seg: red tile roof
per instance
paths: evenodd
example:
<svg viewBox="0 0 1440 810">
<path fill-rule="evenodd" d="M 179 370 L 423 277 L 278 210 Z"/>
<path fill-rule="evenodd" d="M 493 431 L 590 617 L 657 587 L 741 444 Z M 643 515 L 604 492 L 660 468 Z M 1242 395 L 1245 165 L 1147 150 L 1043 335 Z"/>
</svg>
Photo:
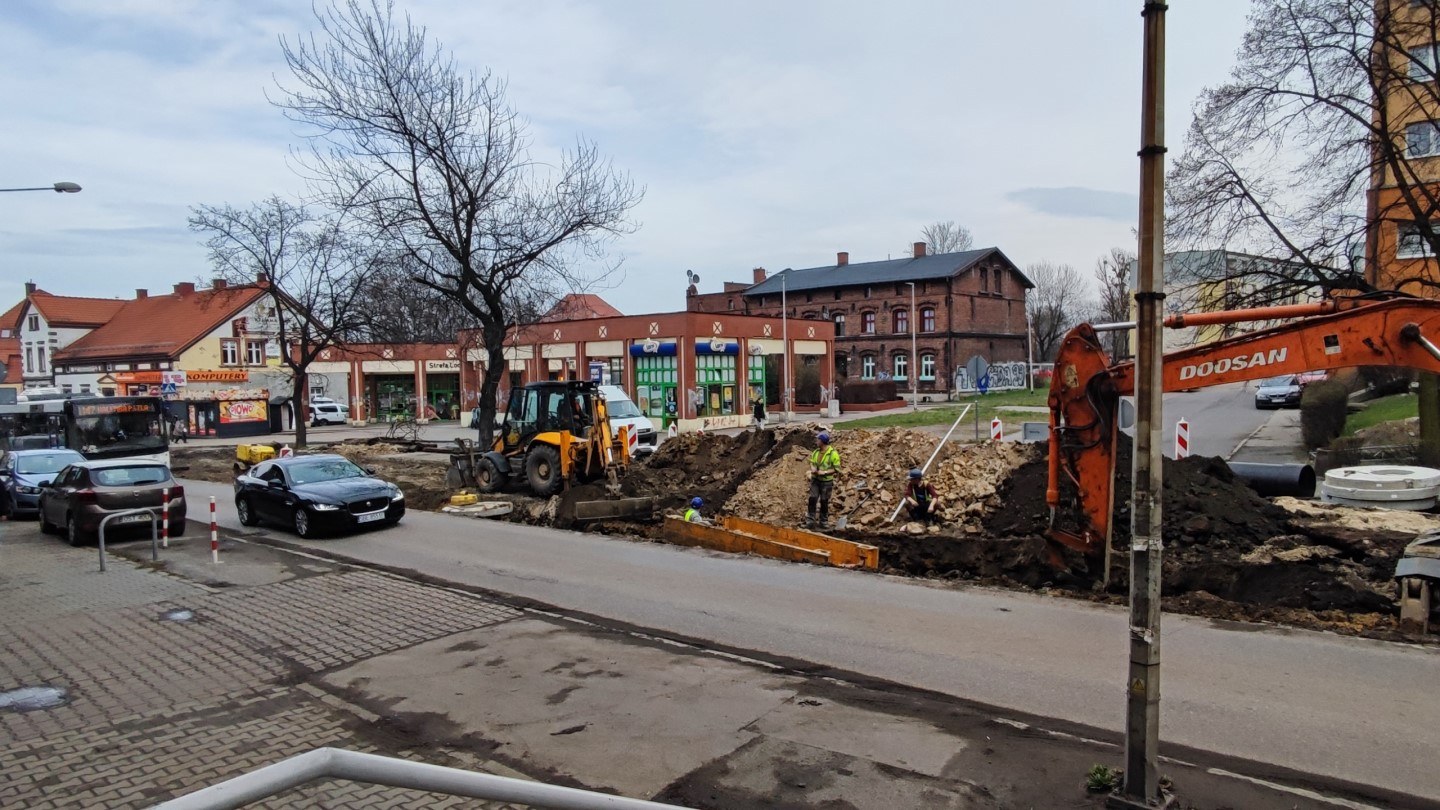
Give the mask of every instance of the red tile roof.
<svg viewBox="0 0 1440 810">
<path fill-rule="evenodd" d="M 50 327 L 65 326 L 98 327 L 106 323 L 127 303 L 123 300 L 58 296 L 38 290 L 28 296 L 28 302 L 41 313 Z"/>
<path fill-rule="evenodd" d="M 556 303 L 545 315 L 540 318 L 540 322 L 549 322 L 590 318 L 615 317 L 624 315 L 620 311 L 609 304 L 596 294 L 569 294 Z"/>
<path fill-rule="evenodd" d="M 9 309 L 0 315 L 0 332 L 7 330 L 18 330 L 20 324 L 22 311 L 26 303 L 25 299 L 22 299 Z"/>
<path fill-rule="evenodd" d="M 107 323 L 55 353 L 54 361 L 68 361 L 135 356 L 175 358 L 196 342 L 247 308 L 266 292 L 256 286 L 243 286 L 153 296 L 115 303 L 123 305 Z"/>
<path fill-rule="evenodd" d="M 0 338 L 0 366 L 4 366 L 5 372 L 3 378 L 0 378 L 0 383 L 11 385 L 21 385 L 23 370 L 21 360 L 21 342 L 18 337 L 14 338 Z"/>
</svg>

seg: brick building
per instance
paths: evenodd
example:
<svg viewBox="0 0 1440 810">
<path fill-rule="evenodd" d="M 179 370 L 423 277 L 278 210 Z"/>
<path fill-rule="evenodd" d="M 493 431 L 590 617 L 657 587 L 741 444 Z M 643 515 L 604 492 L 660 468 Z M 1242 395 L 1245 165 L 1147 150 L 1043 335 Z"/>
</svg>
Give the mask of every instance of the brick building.
<svg viewBox="0 0 1440 810">
<path fill-rule="evenodd" d="M 720 293 L 699 294 L 693 286 L 687 295 L 688 308 L 695 312 L 747 314 L 780 317 L 783 295 L 788 316 L 801 322 L 821 320 L 834 324 L 836 379 L 894 379 L 905 394 L 911 389 L 910 373 L 918 371 L 917 389 L 922 399 L 951 392 L 955 371 L 977 354 L 992 362 L 1027 360 L 1026 293 L 1035 285 L 996 247 L 945 254 L 927 254 L 925 242 L 916 242 L 911 255 L 900 259 L 851 264 L 848 253 L 838 253 L 835 265 L 783 271 L 767 278 L 764 268 L 756 268 L 752 284 L 727 282 Z M 913 326 L 916 358 L 911 356 Z"/>
</svg>

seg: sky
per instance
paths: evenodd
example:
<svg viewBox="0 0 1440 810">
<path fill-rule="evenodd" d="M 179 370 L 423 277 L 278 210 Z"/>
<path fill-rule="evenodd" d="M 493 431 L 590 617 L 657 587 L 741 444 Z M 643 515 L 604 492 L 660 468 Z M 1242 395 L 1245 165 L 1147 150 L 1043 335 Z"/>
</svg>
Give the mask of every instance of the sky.
<svg viewBox="0 0 1440 810">
<path fill-rule="evenodd" d="M 788 0 L 742 0 L 704 4 L 674 0 L 395 0 L 466 68 L 492 71 L 508 81 L 509 102 L 526 118 L 537 155 L 553 155 L 583 136 L 646 190 L 633 215 L 639 229 L 608 246 L 609 262 L 620 269 L 598 293 L 627 314 L 683 310 L 687 269 L 699 275 L 701 292 L 719 291 L 722 281 L 749 281 L 753 266 L 772 270 L 830 265 L 842 250 L 856 263 L 902 256 L 928 223 L 952 219 L 972 230 L 976 247 L 998 247 L 1021 268 L 1039 261 L 1069 263 L 1087 272 L 1113 246 L 1132 246 L 1137 204 L 1142 20 L 1140 0 Z M 302 131 L 268 102 L 289 79 L 278 42 L 317 30 L 309 0 L 10 0 L 0 21 L 0 46 L 7 55 L 0 188 L 80 183 L 81 194 L 0 193 L 0 310 L 21 299 L 26 280 L 56 294 L 123 298 L 210 276 L 202 239 L 186 227 L 192 205 L 246 205 L 274 194 L 297 197 L 306 191 L 292 155 Z M 1200 89 L 1225 81 L 1244 30 L 1249 0 L 1172 3 L 1167 16 L 1166 143 L 1177 156 Z"/>
</svg>

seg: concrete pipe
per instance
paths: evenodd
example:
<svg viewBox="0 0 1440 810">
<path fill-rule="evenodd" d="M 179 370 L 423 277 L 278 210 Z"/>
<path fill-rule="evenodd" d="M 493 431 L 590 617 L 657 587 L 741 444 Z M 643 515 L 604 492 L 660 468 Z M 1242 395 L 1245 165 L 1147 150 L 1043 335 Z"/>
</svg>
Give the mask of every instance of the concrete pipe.
<svg viewBox="0 0 1440 810">
<path fill-rule="evenodd" d="M 1231 462 L 1228 465 L 1234 474 L 1245 482 L 1260 495 L 1271 497 L 1286 496 L 1309 498 L 1314 496 L 1317 480 L 1314 468 L 1308 464 L 1286 464 Z"/>
<path fill-rule="evenodd" d="M 1374 465 L 1339 468 L 1327 472 L 1321 487 L 1323 500 L 1353 506 L 1384 508 L 1417 511 L 1434 507 L 1440 497 L 1440 470 L 1416 466 L 1380 464 Z"/>
</svg>

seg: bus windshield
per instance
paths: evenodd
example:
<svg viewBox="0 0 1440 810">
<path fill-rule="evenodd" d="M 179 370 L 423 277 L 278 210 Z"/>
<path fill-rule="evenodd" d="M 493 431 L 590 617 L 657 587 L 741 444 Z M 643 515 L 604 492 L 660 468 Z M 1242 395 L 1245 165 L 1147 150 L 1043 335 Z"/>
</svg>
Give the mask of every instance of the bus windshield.
<svg viewBox="0 0 1440 810">
<path fill-rule="evenodd" d="M 124 412 L 93 416 L 75 416 L 74 429 L 79 437 L 79 450 L 89 458 L 107 458 L 164 451 L 168 445 L 163 432 L 159 412 Z"/>
</svg>

